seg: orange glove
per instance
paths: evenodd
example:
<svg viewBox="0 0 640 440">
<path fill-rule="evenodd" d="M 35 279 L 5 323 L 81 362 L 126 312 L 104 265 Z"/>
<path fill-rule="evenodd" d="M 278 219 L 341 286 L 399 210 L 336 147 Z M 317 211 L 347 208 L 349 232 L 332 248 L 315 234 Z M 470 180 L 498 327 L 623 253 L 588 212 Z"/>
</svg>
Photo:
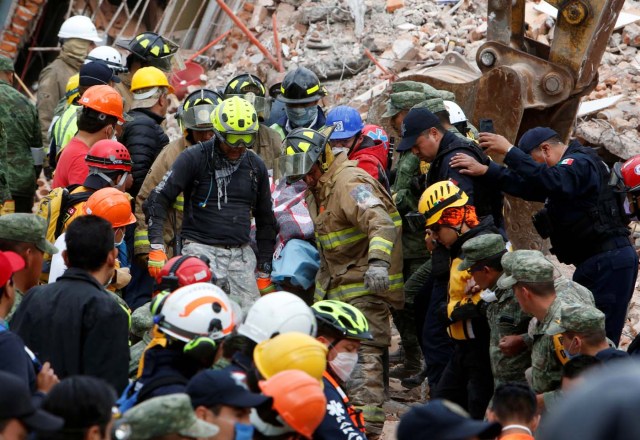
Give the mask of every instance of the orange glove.
<svg viewBox="0 0 640 440">
<path fill-rule="evenodd" d="M 148 265 L 148 271 L 151 277 L 156 279 L 168 259 L 163 249 L 153 249 L 149 252 Z"/>
</svg>

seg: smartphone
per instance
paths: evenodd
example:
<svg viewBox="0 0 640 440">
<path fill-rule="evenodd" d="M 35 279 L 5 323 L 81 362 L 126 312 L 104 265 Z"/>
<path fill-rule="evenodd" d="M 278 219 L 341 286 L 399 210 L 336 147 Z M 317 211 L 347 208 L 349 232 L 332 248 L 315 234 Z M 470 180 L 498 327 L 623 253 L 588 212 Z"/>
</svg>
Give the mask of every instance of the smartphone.
<svg viewBox="0 0 640 440">
<path fill-rule="evenodd" d="M 492 119 L 487 119 L 481 118 L 479 121 L 479 130 L 480 132 L 495 133 L 494 127 Z"/>
</svg>

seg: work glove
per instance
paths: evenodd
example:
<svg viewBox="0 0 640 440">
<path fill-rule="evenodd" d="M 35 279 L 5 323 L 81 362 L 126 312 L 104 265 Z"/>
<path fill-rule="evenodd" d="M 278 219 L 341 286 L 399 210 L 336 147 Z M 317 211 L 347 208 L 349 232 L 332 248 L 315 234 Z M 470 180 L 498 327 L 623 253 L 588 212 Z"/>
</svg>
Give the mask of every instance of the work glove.
<svg viewBox="0 0 640 440">
<path fill-rule="evenodd" d="M 364 280 L 365 287 L 375 294 L 381 294 L 385 292 L 389 289 L 389 276 L 388 271 L 389 263 L 381 260 L 372 260 L 369 265 L 369 267 L 365 273 Z"/>
<path fill-rule="evenodd" d="M 129 267 L 120 267 L 115 270 L 114 276 L 111 282 L 112 286 L 119 290 L 127 286 L 130 282 L 132 278 Z"/>
<path fill-rule="evenodd" d="M 4 215 L 11 214 L 15 213 L 15 202 L 12 200 L 5 200 L 4 203 L 0 204 L 0 215 Z"/>
<path fill-rule="evenodd" d="M 166 253 L 161 249 L 152 249 L 149 254 L 148 265 L 148 269 L 150 276 L 156 280 L 162 268 L 168 260 Z"/>
</svg>

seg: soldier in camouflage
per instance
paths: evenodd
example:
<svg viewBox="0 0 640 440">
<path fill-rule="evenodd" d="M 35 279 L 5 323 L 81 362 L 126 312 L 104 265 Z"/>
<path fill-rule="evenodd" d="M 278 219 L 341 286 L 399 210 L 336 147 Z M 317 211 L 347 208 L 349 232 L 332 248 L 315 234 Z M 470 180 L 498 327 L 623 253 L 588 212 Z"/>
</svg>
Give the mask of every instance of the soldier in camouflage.
<svg viewBox="0 0 640 440">
<path fill-rule="evenodd" d="M 504 289 L 513 288 L 515 296 L 524 312 L 529 313 L 536 318 L 537 322 L 530 331 L 533 342 L 531 360 L 532 365 L 531 374 L 531 386 L 537 394 L 538 406 L 542 408 L 549 407 L 558 396 L 558 392 L 561 382 L 561 367 L 568 359 L 562 345 L 560 335 L 552 336 L 547 334 L 549 328 L 552 323 L 560 318 L 560 313 L 564 299 L 560 298 L 556 291 L 554 283 L 554 265 L 545 258 L 536 257 L 522 251 L 514 251 L 510 261 L 511 274 L 503 277 L 498 281 L 498 287 Z"/>
<path fill-rule="evenodd" d="M 152 398 L 137 405 L 125 412 L 122 419 L 122 423 L 127 423 L 131 431 L 128 440 L 148 440 L 172 438 L 185 438 L 202 439 L 216 436 L 220 430 L 216 425 L 197 419 L 193 410 L 188 394 L 178 393 Z"/>
<path fill-rule="evenodd" d="M 525 372 L 531 365 L 531 351 L 525 344 L 519 352 L 511 354 L 505 354 L 501 349 L 501 343 L 504 338 L 513 335 L 524 337 L 527 333 L 531 316 L 523 312 L 515 297 L 512 289 L 502 289 L 497 286 L 499 278 L 510 274 L 510 268 L 502 265 L 501 260 L 506 251 L 503 237 L 498 234 L 486 234 L 472 239 L 463 244 L 462 248 L 464 259 L 458 270 L 469 270 L 477 285 L 485 291 L 481 295 L 486 304 L 486 314 L 490 329 L 490 357 L 495 387 L 506 382 L 519 382 L 526 383 Z"/>
<path fill-rule="evenodd" d="M 41 272 L 45 253 L 53 255 L 59 251 L 45 238 L 47 227 L 44 219 L 34 214 L 17 213 L 0 216 L 0 251 L 11 251 L 20 255 L 25 260 L 25 268 L 15 273 L 13 278 L 16 295 L 13 307 L 6 319 L 9 323 L 22 298 L 24 293 L 38 284 Z"/>
<path fill-rule="evenodd" d="M 4 126 L 4 133 L 6 137 L 6 160 L 7 172 L 6 177 L 9 189 L 15 203 L 15 212 L 32 212 L 34 195 L 36 187 L 36 165 L 41 167 L 44 154 L 39 128 L 38 115 L 36 108 L 26 97 L 12 87 L 14 68 L 12 61 L 8 58 L 0 55 L 0 103 L 0 124 Z M 0 162 L 4 161 L 0 155 Z"/>
</svg>

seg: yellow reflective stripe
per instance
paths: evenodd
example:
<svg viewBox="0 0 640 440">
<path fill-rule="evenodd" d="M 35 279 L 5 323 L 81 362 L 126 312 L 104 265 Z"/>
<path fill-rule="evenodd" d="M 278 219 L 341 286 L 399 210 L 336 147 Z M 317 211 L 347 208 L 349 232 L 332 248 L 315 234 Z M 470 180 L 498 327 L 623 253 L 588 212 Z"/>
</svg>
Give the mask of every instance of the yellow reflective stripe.
<svg viewBox="0 0 640 440">
<path fill-rule="evenodd" d="M 373 237 L 370 241 L 369 252 L 373 251 L 378 250 L 390 255 L 392 251 L 393 247 L 393 243 L 392 242 L 381 237 Z"/>
<path fill-rule="evenodd" d="M 365 405 L 363 406 L 355 406 L 356 409 L 361 410 L 366 424 L 366 422 L 375 423 L 384 423 L 386 419 L 386 415 L 383 408 L 375 406 Z"/>
<path fill-rule="evenodd" d="M 364 282 L 360 282 L 339 286 L 328 291 L 328 295 L 329 299 L 336 299 L 344 301 L 368 294 L 371 292 L 364 286 Z M 390 275 L 390 283 L 389 290 L 396 290 L 403 287 L 404 283 L 402 273 L 398 274 Z M 316 285 L 316 296 L 318 295 L 318 291 L 322 290 Z"/>
<path fill-rule="evenodd" d="M 355 227 L 323 235 L 318 235 L 318 239 L 323 249 L 334 249 L 340 246 L 356 242 L 366 238 L 366 234 L 363 233 L 356 227 Z"/>
<path fill-rule="evenodd" d="M 176 199 L 173 205 L 173 208 L 181 212 L 183 211 L 184 207 L 184 198 L 182 194 L 176 198 Z"/>
<path fill-rule="evenodd" d="M 393 221 L 395 226 L 398 227 L 402 226 L 402 219 L 398 211 L 395 211 L 390 214 L 391 218 Z"/>
<path fill-rule="evenodd" d="M 150 245 L 150 243 L 148 237 L 148 231 L 143 229 L 141 230 L 137 230 L 134 235 L 134 246 L 136 247 L 141 246 Z"/>
<path fill-rule="evenodd" d="M 316 85 L 306 90 L 307 95 L 310 95 L 318 91 L 319 89 L 319 84 Z"/>
</svg>

